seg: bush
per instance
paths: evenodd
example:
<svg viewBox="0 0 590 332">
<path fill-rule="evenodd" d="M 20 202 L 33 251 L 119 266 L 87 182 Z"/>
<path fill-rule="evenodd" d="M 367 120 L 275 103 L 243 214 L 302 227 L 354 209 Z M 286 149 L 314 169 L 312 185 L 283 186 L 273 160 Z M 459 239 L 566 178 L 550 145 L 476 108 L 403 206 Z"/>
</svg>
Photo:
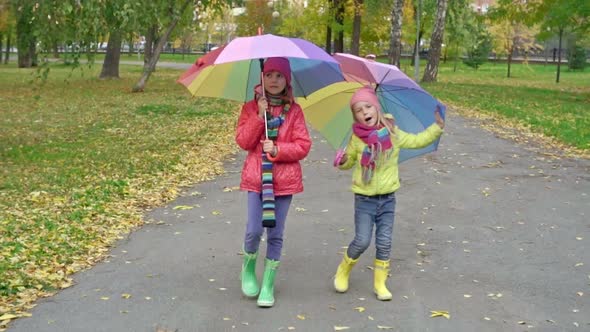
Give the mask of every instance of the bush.
<svg viewBox="0 0 590 332">
<path fill-rule="evenodd" d="M 583 71 L 587 64 L 586 60 L 587 56 L 586 55 L 586 51 L 583 47 L 579 46 L 574 46 L 570 52 L 569 51 L 568 60 L 568 66 L 570 70 L 579 70 Z"/>
</svg>

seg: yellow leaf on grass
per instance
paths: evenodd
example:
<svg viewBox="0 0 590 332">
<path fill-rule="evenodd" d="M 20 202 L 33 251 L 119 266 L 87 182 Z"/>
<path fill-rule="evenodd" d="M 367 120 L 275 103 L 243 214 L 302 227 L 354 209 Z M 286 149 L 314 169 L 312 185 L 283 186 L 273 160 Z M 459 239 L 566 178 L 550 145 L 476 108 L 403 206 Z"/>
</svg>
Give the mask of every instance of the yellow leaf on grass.
<svg viewBox="0 0 590 332">
<path fill-rule="evenodd" d="M 173 208 L 175 210 L 186 210 L 193 209 L 193 206 L 182 205 L 178 205 Z"/>
<path fill-rule="evenodd" d="M 305 320 L 307 318 L 305 316 L 300 314 L 301 315 L 297 315 L 297 318 L 301 320 Z"/>
<path fill-rule="evenodd" d="M 354 310 L 356 310 L 360 313 L 364 312 L 365 310 L 365 308 L 363 307 L 355 307 Z"/>
<path fill-rule="evenodd" d="M 346 326 L 334 326 L 334 331 L 341 331 L 350 329 L 350 327 Z"/>
<path fill-rule="evenodd" d="M 430 311 L 431 313 L 430 317 L 444 317 L 448 319 L 450 319 L 450 315 L 448 311 Z"/>
<path fill-rule="evenodd" d="M 18 318 L 19 316 L 12 314 L 5 314 L 1 316 L 0 317 L 0 321 L 14 319 L 14 318 Z"/>
</svg>

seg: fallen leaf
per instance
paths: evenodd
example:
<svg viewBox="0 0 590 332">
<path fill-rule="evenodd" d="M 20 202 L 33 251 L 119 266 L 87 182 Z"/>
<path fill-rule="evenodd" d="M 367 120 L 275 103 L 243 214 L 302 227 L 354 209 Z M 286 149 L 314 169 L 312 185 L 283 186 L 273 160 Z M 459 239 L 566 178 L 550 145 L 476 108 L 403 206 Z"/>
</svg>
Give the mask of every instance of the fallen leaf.
<svg viewBox="0 0 590 332">
<path fill-rule="evenodd" d="M 131 296 L 131 294 L 125 293 L 124 293 L 120 296 L 125 299 L 129 299 Z"/>
<path fill-rule="evenodd" d="M 489 321 L 492 319 L 488 317 L 484 317 L 484 320 Z"/>
<path fill-rule="evenodd" d="M 307 318 L 305 316 L 300 314 L 301 315 L 297 315 L 297 318 L 301 320 L 305 320 Z"/>
<path fill-rule="evenodd" d="M 14 319 L 14 318 L 18 318 L 19 316 L 12 314 L 5 314 L 1 316 L 0 317 L 0 321 Z"/>
<path fill-rule="evenodd" d="M 182 205 L 178 205 L 173 208 L 175 210 L 186 210 L 193 209 L 193 206 Z"/>
<path fill-rule="evenodd" d="M 470 298 L 473 296 L 469 294 L 464 294 L 464 296 L 463 294 L 464 298 Z"/>
<path fill-rule="evenodd" d="M 582 292 L 577 292 L 576 294 L 579 296 L 583 296 L 585 294 Z"/>
<path fill-rule="evenodd" d="M 365 308 L 363 307 L 355 307 L 354 310 L 356 310 L 360 313 L 364 312 L 365 310 Z"/>
<path fill-rule="evenodd" d="M 219 215 L 223 214 L 219 211 L 215 210 L 211 212 L 213 216 L 214 215 Z"/>
<path fill-rule="evenodd" d="M 368 316 L 368 319 L 372 321 L 375 319 L 371 316 Z"/>
<path fill-rule="evenodd" d="M 384 326 L 378 325 L 377 328 L 380 329 L 393 329 L 393 327 L 389 326 Z"/>
<path fill-rule="evenodd" d="M 448 311 L 430 311 L 431 313 L 430 317 L 444 317 L 448 319 L 450 319 L 450 315 Z"/>
<path fill-rule="evenodd" d="M 295 330 L 295 327 L 291 326 L 287 327 L 288 330 Z"/>
<path fill-rule="evenodd" d="M 346 326 L 334 326 L 334 331 L 338 331 L 347 330 L 351 328 L 347 326 Z"/>
<path fill-rule="evenodd" d="M 307 211 L 305 208 L 301 207 L 296 207 L 296 211 L 299 212 L 303 212 Z"/>
<path fill-rule="evenodd" d="M 99 299 L 104 300 L 106 300 L 104 301 L 109 300 L 109 297 L 104 296 Z"/>
<path fill-rule="evenodd" d="M 223 320 L 225 321 L 229 321 L 232 319 L 228 317 L 223 317 Z"/>
</svg>

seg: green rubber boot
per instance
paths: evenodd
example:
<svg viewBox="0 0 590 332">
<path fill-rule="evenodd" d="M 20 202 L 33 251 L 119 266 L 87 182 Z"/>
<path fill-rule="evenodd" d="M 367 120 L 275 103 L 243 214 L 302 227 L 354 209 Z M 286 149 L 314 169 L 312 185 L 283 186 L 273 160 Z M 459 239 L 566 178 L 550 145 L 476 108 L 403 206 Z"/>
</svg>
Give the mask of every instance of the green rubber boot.
<svg viewBox="0 0 590 332">
<path fill-rule="evenodd" d="M 257 252 L 250 254 L 244 251 L 244 257 L 241 274 L 241 288 L 244 295 L 250 297 L 254 297 L 258 295 L 259 291 L 259 287 L 256 275 L 256 268 Z"/>
<path fill-rule="evenodd" d="M 265 259 L 265 267 L 260 294 L 258 298 L 257 303 L 259 307 L 272 307 L 275 301 L 274 298 L 274 282 L 277 270 L 281 262 L 269 259 Z"/>
</svg>

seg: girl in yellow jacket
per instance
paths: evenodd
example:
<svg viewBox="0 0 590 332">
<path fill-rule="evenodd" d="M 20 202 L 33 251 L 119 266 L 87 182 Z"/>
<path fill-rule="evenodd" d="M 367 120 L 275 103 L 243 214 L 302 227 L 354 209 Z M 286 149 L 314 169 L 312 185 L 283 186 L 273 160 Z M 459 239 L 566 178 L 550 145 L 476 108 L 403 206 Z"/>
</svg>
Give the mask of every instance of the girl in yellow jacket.
<svg viewBox="0 0 590 332">
<path fill-rule="evenodd" d="M 391 300 L 392 296 L 386 286 L 386 280 L 388 275 L 395 207 L 395 192 L 400 186 L 398 171 L 398 160 L 400 148 L 415 149 L 427 146 L 437 139 L 443 132 L 444 122 L 437 107 L 435 114 L 435 123 L 419 134 L 406 133 L 398 128 L 391 117 L 383 114 L 378 98 L 371 87 L 362 87 L 354 93 L 350 102 L 354 123 L 352 128 L 353 133 L 345 153 L 337 163 L 340 169 L 351 169 L 354 165 L 352 190 L 355 194 L 355 235 L 336 271 L 334 286 L 337 292 L 346 292 L 348 288 L 350 271 L 364 251 L 369 247 L 374 225 L 376 253 L 374 271 L 374 291 L 379 300 Z"/>
</svg>

